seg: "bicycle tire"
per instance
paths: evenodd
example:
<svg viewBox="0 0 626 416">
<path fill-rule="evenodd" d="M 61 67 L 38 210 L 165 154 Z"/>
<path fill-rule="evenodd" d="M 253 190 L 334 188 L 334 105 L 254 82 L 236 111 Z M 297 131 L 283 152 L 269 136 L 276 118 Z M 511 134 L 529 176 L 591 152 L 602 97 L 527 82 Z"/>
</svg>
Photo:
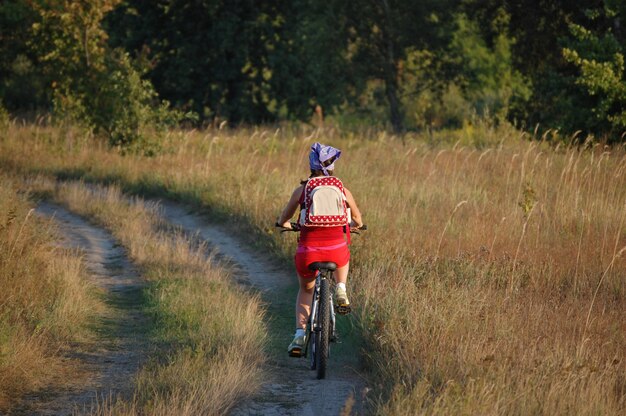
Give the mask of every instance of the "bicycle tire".
<svg viewBox="0 0 626 416">
<path fill-rule="evenodd" d="M 315 328 L 318 317 L 318 310 L 316 303 L 317 302 L 316 298 L 318 294 L 316 288 L 313 295 L 311 306 L 310 313 L 307 324 L 308 337 L 307 338 L 307 350 L 309 361 L 309 366 L 310 370 L 316 370 L 316 337 L 317 331 L 315 331 Z"/>
<path fill-rule="evenodd" d="M 315 340 L 317 344 L 315 353 L 316 355 L 316 359 L 317 379 L 321 379 L 325 378 L 329 355 L 330 327 L 330 294 L 329 281 L 326 279 L 321 279 L 319 305 L 319 330 L 316 334 Z"/>
<path fill-rule="evenodd" d="M 310 365 L 310 370 L 316 370 L 316 353 L 315 349 L 316 341 L 315 339 L 317 332 L 314 331 L 310 322 L 309 323 L 308 331 L 309 330 L 307 342 L 307 351 L 309 355 Z"/>
</svg>

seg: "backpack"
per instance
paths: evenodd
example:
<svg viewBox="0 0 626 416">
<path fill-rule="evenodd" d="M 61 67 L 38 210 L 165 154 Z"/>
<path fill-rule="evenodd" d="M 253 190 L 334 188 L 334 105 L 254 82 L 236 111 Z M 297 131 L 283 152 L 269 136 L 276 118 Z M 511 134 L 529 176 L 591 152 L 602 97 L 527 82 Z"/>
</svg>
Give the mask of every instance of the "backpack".
<svg viewBox="0 0 626 416">
<path fill-rule="evenodd" d="M 301 209 L 299 223 L 301 226 L 314 227 L 324 227 L 345 226 L 349 224 L 350 220 L 349 210 L 347 207 L 345 194 L 343 184 L 338 178 L 332 176 L 328 177 L 312 177 L 306 182 L 301 199 Z"/>
</svg>

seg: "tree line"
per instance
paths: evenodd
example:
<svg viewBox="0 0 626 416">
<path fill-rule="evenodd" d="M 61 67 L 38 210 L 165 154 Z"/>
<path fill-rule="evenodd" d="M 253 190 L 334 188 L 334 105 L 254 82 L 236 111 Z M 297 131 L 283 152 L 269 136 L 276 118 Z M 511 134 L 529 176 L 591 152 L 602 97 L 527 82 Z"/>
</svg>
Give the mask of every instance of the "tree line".
<svg viewBox="0 0 626 416">
<path fill-rule="evenodd" d="M 12 113 L 49 111 L 106 134 L 112 143 L 123 145 L 138 140 L 143 126 L 157 130 L 187 118 L 198 124 L 227 119 L 230 124 L 275 122 L 281 120 L 308 120 L 316 107 L 348 124 L 388 126 L 397 132 L 462 126 L 479 116 L 499 122 L 512 122 L 522 128 L 557 129 L 564 137 L 578 132 L 608 141 L 623 141 L 622 133 L 626 130 L 626 76 L 624 71 L 626 2 L 619 0 L 594 0 L 581 3 L 562 0 L 303 0 L 82 0 L 4 0 L 0 5 L 0 101 Z"/>
</svg>

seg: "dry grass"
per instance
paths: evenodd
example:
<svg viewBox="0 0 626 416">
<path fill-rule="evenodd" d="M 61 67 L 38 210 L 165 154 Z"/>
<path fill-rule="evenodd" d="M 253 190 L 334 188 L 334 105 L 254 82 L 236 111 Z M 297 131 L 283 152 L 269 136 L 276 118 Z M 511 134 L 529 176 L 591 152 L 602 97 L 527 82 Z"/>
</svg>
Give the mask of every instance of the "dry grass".
<svg viewBox="0 0 626 416">
<path fill-rule="evenodd" d="M 0 175 L 0 412 L 17 403 L 22 395 L 44 388 L 50 384 L 62 384 L 64 377 L 75 377 L 81 363 L 62 356 L 62 350 L 66 349 L 68 343 L 87 339 L 91 336 L 87 326 L 94 311 L 102 306 L 93 295 L 93 290 L 86 281 L 84 267 L 77 254 L 54 246 L 52 242 L 59 239 L 53 223 L 37 218 L 24 197 L 18 195 L 17 187 L 6 177 Z"/>
<path fill-rule="evenodd" d="M 260 384 L 262 373 L 260 366 L 265 339 L 265 328 L 258 323 L 263 321 L 263 312 L 258 298 L 237 288 L 232 282 L 230 274 L 207 255 L 206 247 L 199 246 L 184 235 L 163 231 L 167 228 L 154 206 L 140 200 L 128 201 L 116 187 L 100 188 L 87 186 L 78 182 L 58 184 L 40 178 L 30 181 L 31 188 L 40 192 L 50 192 L 56 201 L 67 206 L 70 210 L 91 218 L 109 229 L 126 248 L 134 262 L 142 267 L 142 273 L 151 284 L 146 290 L 147 311 L 155 320 L 153 335 L 158 343 L 168 346 L 162 356 L 143 369 L 137 378 L 134 400 L 130 402 L 106 401 L 95 410 L 94 414 L 209 415 L 221 415 L 243 398 L 255 392 Z"/>
<path fill-rule="evenodd" d="M 293 241 L 279 240 L 270 225 L 295 186 L 307 174 L 306 157 L 309 144 L 318 138 L 345 151 L 336 169 L 361 206 L 371 230 L 354 244 L 350 286 L 366 342 L 363 349 L 376 388 L 372 396 L 377 414 L 451 413 L 530 414 L 623 414 L 626 409 L 626 282 L 624 278 L 626 237 L 626 152 L 621 148 L 552 146 L 544 141 L 525 141 L 514 130 L 487 130 L 471 135 L 485 135 L 479 145 L 434 145 L 430 140 L 407 138 L 403 144 L 380 133 L 362 137 L 330 130 L 212 130 L 172 135 L 168 153 L 153 159 L 126 157 L 64 139 L 56 130 L 40 127 L 15 128 L 0 149 L 11 153 L 2 160 L 17 169 L 40 170 L 59 175 L 79 175 L 91 180 L 115 180 L 132 190 L 161 193 L 205 205 L 215 216 L 254 227 L 257 239 L 284 254 L 291 252 Z"/>
</svg>

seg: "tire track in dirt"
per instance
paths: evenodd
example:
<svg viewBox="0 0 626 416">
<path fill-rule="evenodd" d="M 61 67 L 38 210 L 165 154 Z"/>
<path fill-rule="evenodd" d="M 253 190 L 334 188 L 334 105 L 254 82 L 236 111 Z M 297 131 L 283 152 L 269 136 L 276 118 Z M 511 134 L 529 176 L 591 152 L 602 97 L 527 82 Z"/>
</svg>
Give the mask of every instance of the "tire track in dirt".
<svg viewBox="0 0 626 416">
<path fill-rule="evenodd" d="M 79 360 L 86 374 L 62 388 L 50 388 L 28 395 L 18 407 L 14 408 L 10 415 L 63 415 L 88 413 L 97 402 L 119 398 L 130 399 L 133 389 L 133 379 L 147 355 L 146 329 L 149 322 L 141 310 L 141 301 L 143 282 L 126 255 L 124 250 L 108 232 L 91 224 L 82 218 L 55 204 L 41 203 L 36 210 L 39 215 L 55 219 L 64 238 L 60 245 L 82 251 L 92 283 L 103 291 L 107 308 L 103 315 L 98 316 L 96 340 L 72 345 L 65 354 L 68 359 Z"/>
<path fill-rule="evenodd" d="M 268 364 L 269 376 L 258 395 L 235 408 L 232 414 L 237 416 L 252 415 L 339 415 L 351 396 L 356 400 L 351 412 L 360 412 L 362 408 L 362 397 L 366 386 L 355 370 L 335 360 L 331 361 L 326 380 L 316 380 L 314 372 L 308 369 L 308 359 L 296 359 L 288 357 L 286 349 L 292 335 L 292 328 L 290 324 L 281 334 L 270 334 L 270 337 L 281 337 L 285 340 L 280 353 L 271 353 Z M 168 222 L 181 228 L 184 232 L 198 236 L 234 265 L 236 272 L 258 290 L 267 303 L 286 301 L 289 305 L 295 304 L 295 299 L 280 300 L 276 297 L 288 287 L 295 284 L 295 276 L 274 264 L 261 253 L 252 250 L 222 227 L 210 223 L 200 215 L 192 212 L 186 207 L 170 201 L 158 201 L 162 208 L 162 214 Z M 292 308 L 289 308 L 289 322 L 292 322 Z"/>
</svg>

